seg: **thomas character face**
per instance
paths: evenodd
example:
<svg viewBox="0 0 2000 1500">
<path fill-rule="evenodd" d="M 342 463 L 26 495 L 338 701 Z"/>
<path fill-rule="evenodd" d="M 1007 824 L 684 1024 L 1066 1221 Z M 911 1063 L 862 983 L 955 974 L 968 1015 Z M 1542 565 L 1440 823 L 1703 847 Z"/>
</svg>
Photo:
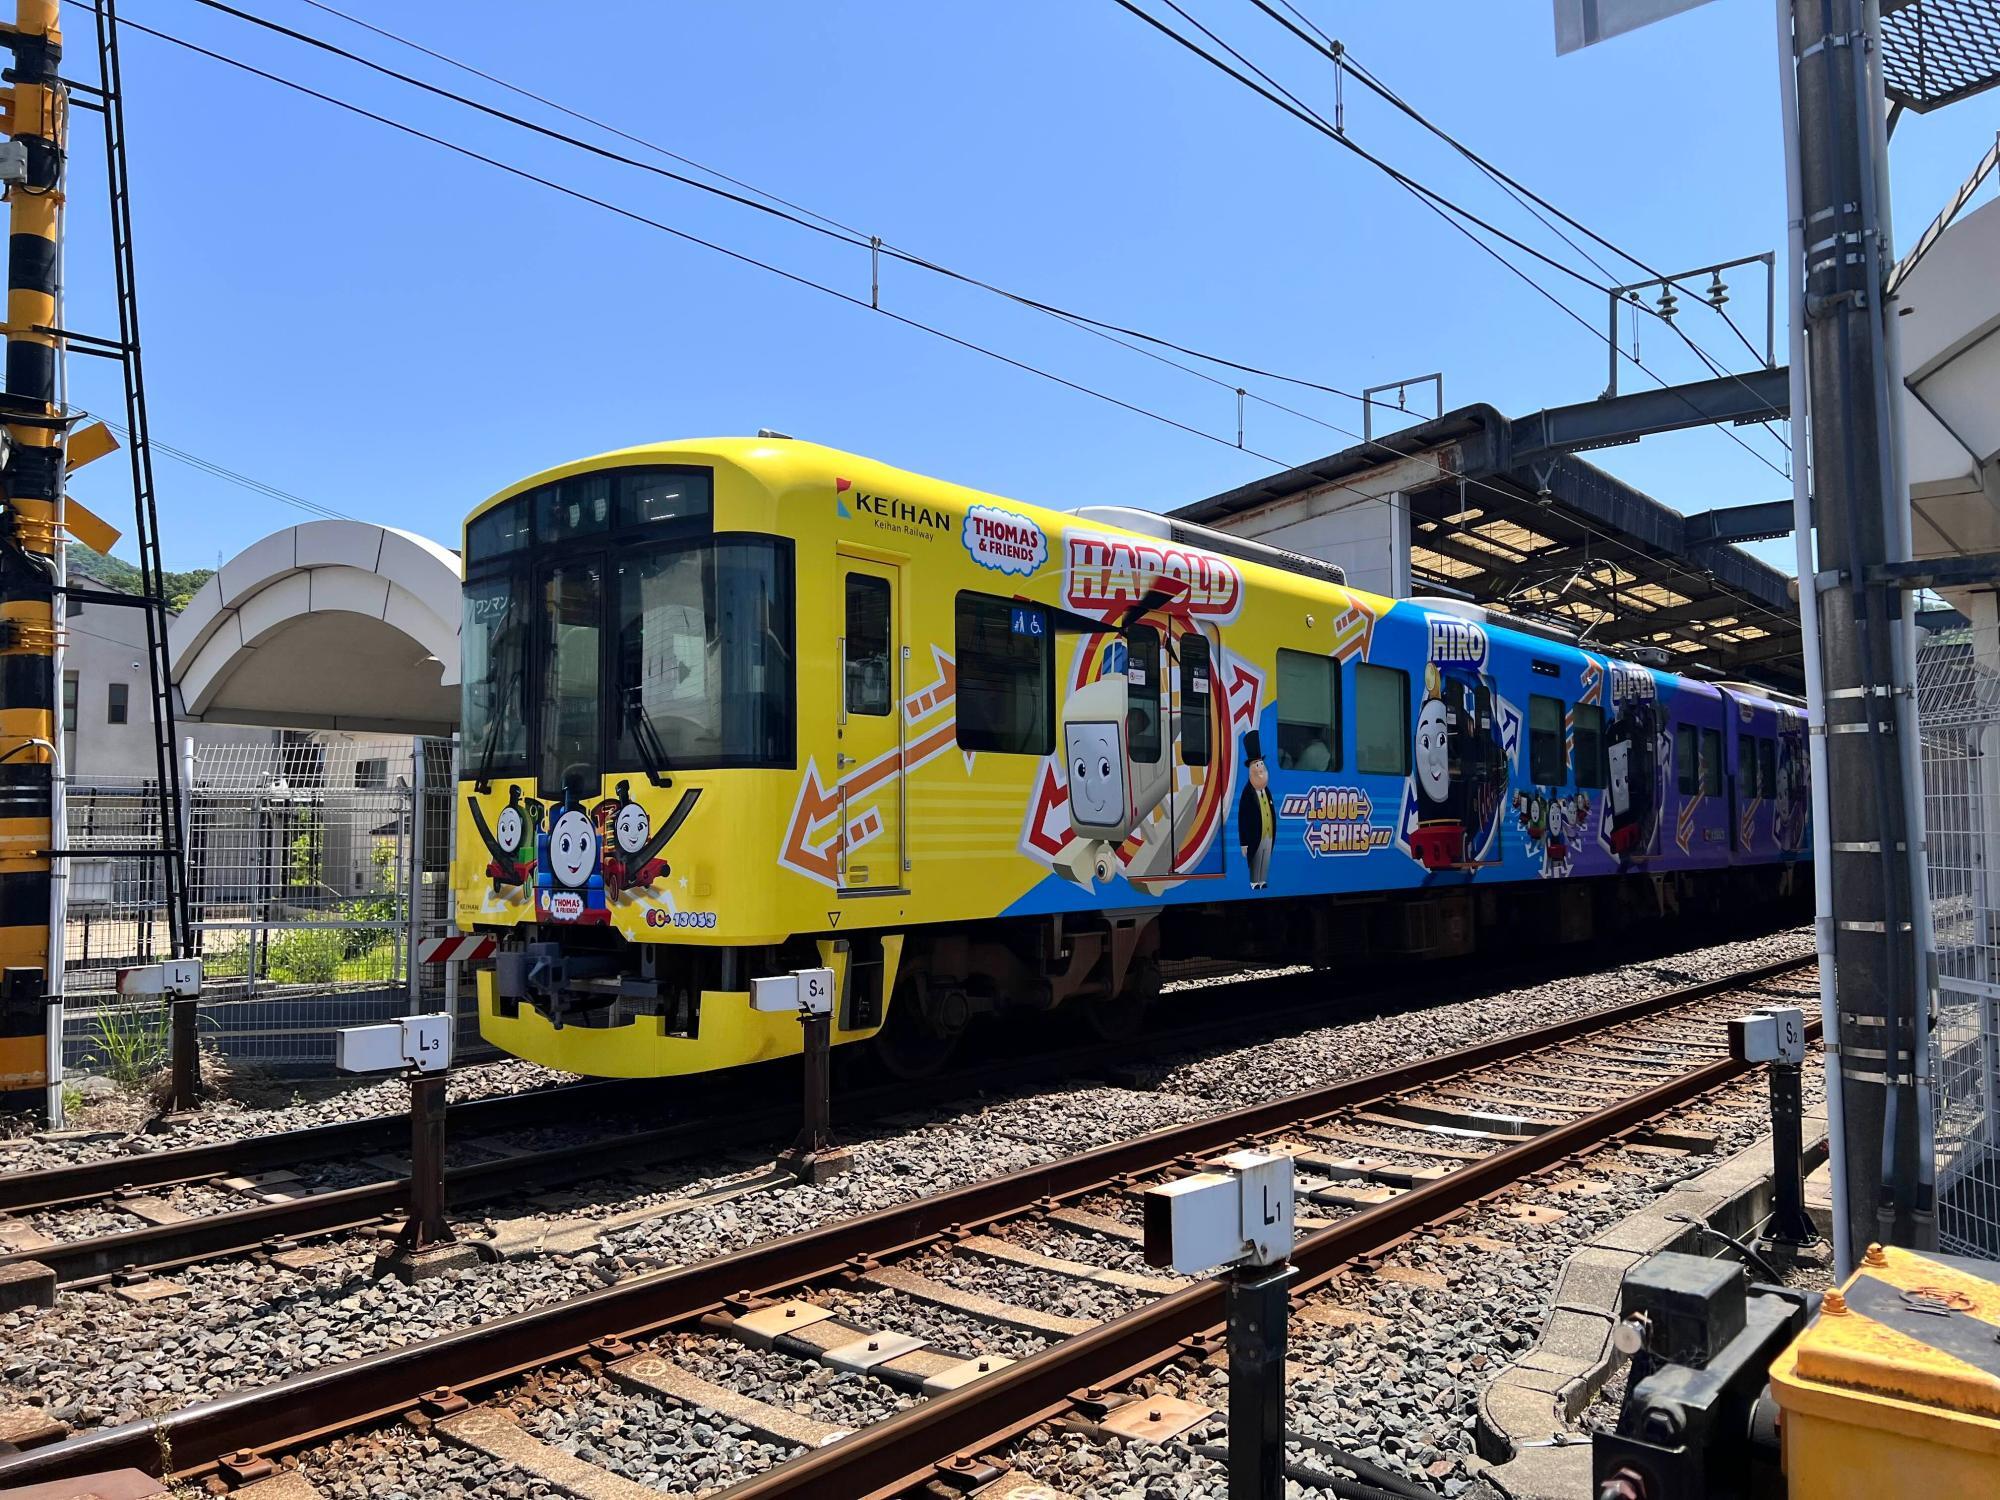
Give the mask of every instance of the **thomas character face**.
<svg viewBox="0 0 2000 1500">
<path fill-rule="evenodd" d="M 617 846 L 622 853 L 628 856 L 636 855 L 644 846 L 650 835 L 650 819 L 644 808 L 634 802 L 626 802 L 618 808 L 614 821 L 614 835 Z"/>
<path fill-rule="evenodd" d="M 1268 787 L 1269 777 L 1267 763 L 1260 757 L 1248 763 L 1247 771 L 1249 783 L 1252 788 L 1262 792 Z"/>
<path fill-rule="evenodd" d="M 522 813 L 518 808 L 510 805 L 500 812 L 495 825 L 495 838 L 501 848 L 511 854 L 520 850 L 525 834 L 525 826 Z"/>
<path fill-rule="evenodd" d="M 1621 740 L 1612 743 L 1608 750 L 1609 776 L 1609 792 L 1614 813 L 1622 814 L 1630 810 L 1631 803 L 1630 772 L 1631 745 L 1629 741 Z"/>
<path fill-rule="evenodd" d="M 572 808 L 562 812 L 554 821 L 549 834 L 549 855 L 552 875 L 562 885 L 576 889 L 585 884 L 596 862 L 597 840 L 589 819 L 581 810 Z"/>
<path fill-rule="evenodd" d="M 1422 703 L 1418 720 L 1414 761 L 1419 789 L 1428 800 L 1441 803 L 1448 797 L 1449 787 L 1445 705 L 1441 699 L 1431 698 Z"/>
<path fill-rule="evenodd" d="M 1070 723 L 1064 727 L 1072 821 L 1086 826 L 1105 827 L 1122 823 L 1125 818 L 1122 754 L 1116 725 L 1104 723 Z"/>
</svg>

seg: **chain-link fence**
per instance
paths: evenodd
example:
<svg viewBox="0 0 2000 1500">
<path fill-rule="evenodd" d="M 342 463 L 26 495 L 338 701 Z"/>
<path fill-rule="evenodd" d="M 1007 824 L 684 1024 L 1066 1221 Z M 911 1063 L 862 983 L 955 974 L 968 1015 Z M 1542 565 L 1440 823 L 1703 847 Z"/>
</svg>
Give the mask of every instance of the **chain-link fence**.
<svg viewBox="0 0 2000 1500">
<path fill-rule="evenodd" d="M 442 971 L 415 965 L 416 945 L 448 924 L 453 749 L 449 741 L 270 734 L 189 746 L 182 771 L 192 940 L 204 964 L 203 1040 L 230 1056 L 281 1069 L 329 1065 L 334 1029 L 442 1005 Z M 69 786 L 70 916 L 65 943 L 66 1051 L 83 1067 L 109 1064 L 137 1020 L 116 998 L 116 970 L 166 955 L 167 923 L 160 901 L 157 860 L 121 852 L 159 843 L 157 808 L 150 781 Z"/>
<path fill-rule="evenodd" d="M 1933 1039 L 1939 1247 L 1957 1253 L 2000 1258 L 2000 919 L 1992 877 L 2000 857 L 2000 631 L 1985 627 L 1941 633 L 1924 642 L 1918 658 L 1918 709 L 1922 739 L 1929 890 L 1936 947 L 1937 1019 Z"/>
</svg>

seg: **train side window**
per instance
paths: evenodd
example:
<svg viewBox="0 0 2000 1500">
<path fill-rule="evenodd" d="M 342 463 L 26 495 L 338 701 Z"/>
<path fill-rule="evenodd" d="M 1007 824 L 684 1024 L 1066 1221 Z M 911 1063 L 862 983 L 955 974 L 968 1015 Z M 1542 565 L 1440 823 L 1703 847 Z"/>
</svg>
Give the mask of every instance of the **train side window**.
<svg viewBox="0 0 2000 1500">
<path fill-rule="evenodd" d="M 1757 749 L 1759 742 L 1758 737 L 1745 734 L 1739 736 L 1738 793 L 1745 803 L 1762 795 Z"/>
<path fill-rule="evenodd" d="M 1408 775 L 1410 768 L 1411 715 L 1409 677 L 1405 671 L 1363 663 L 1355 668 L 1357 771 L 1364 774 Z"/>
<path fill-rule="evenodd" d="M 1697 761 L 1697 734 L 1694 726 L 1682 725 L 1675 729 L 1675 758 L 1678 792 L 1685 797 L 1696 793 L 1700 785 Z"/>
<path fill-rule="evenodd" d="M 1757 747 L 1757 756 L 1759 764 L 1759 778 L 1763 796 L 1775 799 L 1778 793 L 1776 767 L 1776 742 L 1774 738 L 1766 736 L 1759 739 Z"/>
<path fill-rule="evenodd" d="M 958 593 L 954 609 L 954 641 L 958 687 L 957 744 L 964 750 L 1045 756 L 1053 750 L 1053 659 L 1050 622 L 1044 610 L 1014 600 L 969 592 Z"/>
<path fill-rule="evenodd" d="M 1129 760 L 1141 764 L 1158 764 L 1163 748 L 1161 713 L 1160 635 L 1155 627 L 1139 625 L 1125 631 L 1127 655 L 1127 739 Z"/>
<path fill-rule="evenodd" d="M 1578 703 L 1571 710 L 1574 728 L 1573 744 L 1575 783 L 1579 788 L 1588 789 L 1602 788 L 1607 784 L 1606 765 L 1603 732 L 1604 716 L 1601 706 Z"/>
<path fill-rule="evenodd" d="M 886 717 L 891 707 L 890 583 L 884 578 L 849 572 L 845 580 L 845 623 L 844 646 L 846 709 L 851 714 Z"/>
<path fill-rule="evenodd" d="M 1529 698 L 1530 778 L 1537 786 L 1561 786 L 1569 781 L 1563 733 L 1564 705 L 1559 698 L 1531 694 Z"/>
<path fill-rule="evenodd" d="M 1706 795 L 1719 795 L 1723 792 L 1724 774 L 1722 734 L 1719 729 L 1702 729 L 1700 733 L 1702 790 Z"/>
<path fill-rule="evenodd" d="M 1332 658 L 1310 653 L 1281 649 L 1276 653 L 1278 755 L 1280 770 L 1322 771 L 1339 768 L 1338 665 Z"/>
<path fill-rule="evenodd" d="M 1205 637 L 1191 631 L 1181 637 L 1179 644 L 1179 720 L 1181 757 L 1184 764 L 1191 767 L 1207 766 L 1210 762 L 1211 662 L 1209 643 Z"/>
</svg>

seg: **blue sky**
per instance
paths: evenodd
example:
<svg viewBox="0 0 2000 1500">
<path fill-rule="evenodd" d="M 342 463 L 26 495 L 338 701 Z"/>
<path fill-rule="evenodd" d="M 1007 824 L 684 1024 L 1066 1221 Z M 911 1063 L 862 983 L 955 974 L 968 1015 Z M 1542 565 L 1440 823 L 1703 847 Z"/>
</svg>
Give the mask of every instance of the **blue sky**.
<svg viewBox="0 0 2000 1500">
<path fill-rule="evenodd" d="M 490 492 L 548 464 L 641 440 L 776 428 L 1033 502 L 1168 507 L 1253 479 L 1273 466 L 1235 448 L 1234 394 L 988 295 L 885 262 L 884 305 L 1224 438 L 1214 443 L 1128 412 L 135 33 L 124 45 L 143 327 L 154 436 L 327 507 L 454 541 L 464 512 Z M 1095 316 L 1348 390 L 1442 369 L 1448 406 L 1483 400 L 1512 414 L 1594 397 L 1605 385 L 1606 346 L 1378 173 L 1102 0 L 588 3 L 346 0 L 342 8 L 935 261 Z M 1783 247 L 1783 202 L 1772 9 L 1764 0 L 1726 0 L 1567 58 L 1555 58 L 1548 3 L 1299 3 L 1358 60 L 1444 127 L 1622 247 L 1667 270 Z M 631 168 L 588 158 L 182 0 L 123 0 L 126 14 L 866 298 L 867 254 Z M 1594 456 L 1683 511 L 1789 495 L 1788 482 L 1721 433 L 1704 429 Z M 205 566 L 301 513 L 163 457 L 157 471 L 168 566 Z M 1533 243 L 1599 276 L 1445 147 L 1350 83 L 1345 124 L 1355 141 Z M 1912 240 L 1993 137 L 1996 95 L 1900 123 L 1893 147 L 1898 240 Z M 114 331 L 97 120 L 78 112 L 70 240 L 71 327 Z M 1242 0 L 1182 0 L 1181 4 L 1323 110 L 1332 108 L 1332 70 Z M 520 101 L 294 0 L 249 0 L 245 7 L 498 104 Z M 1348 446 L 1346 434 L 1251 404 L 1247 445 L 1292 463 Z M 1687 348 L 1649 319 L 1640 356 L 1670 380 L 1704 374 Z M 1247 379 L 1285 404 L 1358 432 L 1353 402 Z M 108 365 L 74 360 L 72 400 L 114 414 L 119 398 Z M 81 475 L 78 495 L 120 523 L 129 513 L 118 464 Z M 1683 325 L 1714 356 L 1739 368 L 1750 357 L 1722 322 L 1696 309 Z M 1731 275 L 1731 312 L 1761 341 L 1761 271 Z M 1531 262 L 1533 275 L 1598 328 L 1602 296 Z M 71 11 L 68 73 L 91 77 L 89 15 Z M 1783 449 L 1754 427 L 1738 436 L 1781 466 Z"/>
</svg>

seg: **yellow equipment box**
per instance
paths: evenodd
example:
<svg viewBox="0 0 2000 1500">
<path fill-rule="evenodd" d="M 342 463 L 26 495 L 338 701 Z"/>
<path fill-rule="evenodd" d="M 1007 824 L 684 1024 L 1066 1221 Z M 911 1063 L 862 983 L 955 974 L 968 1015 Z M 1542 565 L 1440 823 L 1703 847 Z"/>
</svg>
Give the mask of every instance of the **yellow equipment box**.
<svg viewBox="0 0 2000 1500">
<path fill-rule="evenodd" d="M 1783 1460 L 1790 1500 L 1881 1500 L 1888 1496 L 2000 1496 L 2000 1283 L 1902 1249 L 1872 1246 L 1844 1289 L 1826 1294 L 1819 1317 L 1771 1366 L 1770 1385 L 1780 1407 Z"/>
</svg>

